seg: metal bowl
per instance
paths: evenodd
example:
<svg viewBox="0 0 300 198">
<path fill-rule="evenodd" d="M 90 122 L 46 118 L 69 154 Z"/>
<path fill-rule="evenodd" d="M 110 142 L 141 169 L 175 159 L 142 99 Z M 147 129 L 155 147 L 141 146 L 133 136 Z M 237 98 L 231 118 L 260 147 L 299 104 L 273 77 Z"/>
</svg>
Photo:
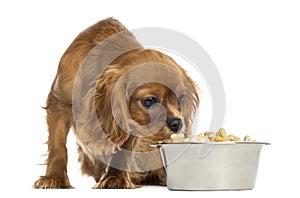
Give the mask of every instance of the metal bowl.
<svg viewBox="0 0 300 198">
<path fill-rule="evenodd" d="M 171 190 L 241 190 L 252 189 L 254 188 L 258 167 L 260 152 L 263 145 L 267 145 L 270 143 L 260 142 L 204 142 L 198 143 L 179 143 L 159 144 L 155 145 L 160 149 L 161 158 L 167 175 L 167 187 Z"/>
</svg>

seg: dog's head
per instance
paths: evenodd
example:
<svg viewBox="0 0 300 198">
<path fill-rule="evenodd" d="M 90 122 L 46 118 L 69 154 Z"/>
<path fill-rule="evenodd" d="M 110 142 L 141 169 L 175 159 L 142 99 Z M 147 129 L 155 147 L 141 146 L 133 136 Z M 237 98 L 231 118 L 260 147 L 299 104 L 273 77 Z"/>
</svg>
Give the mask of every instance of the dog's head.
<svg viewBox="0 0 300 198">
<path fill-rule="evenodd" d="M 191 132 L 191 126 L 194 114 L 199 103 L 199 99 L 195 84 L 183 69 L 172 59 L 168 56 L 160 52 L 153 50 L 139 49 L 126 53 L 119 57 L 110 64 L 103 73 L 98 82 L 95 97 L 95 106 L 99 122 L 107 136 L 111 141 L 120 147 L 128 140 L 137 137 L 147 139 L 149 143 L 156 143 L 163 139 L 169 138 L 172 133 L 183 133 L 188 137 Z"/>
</svg>

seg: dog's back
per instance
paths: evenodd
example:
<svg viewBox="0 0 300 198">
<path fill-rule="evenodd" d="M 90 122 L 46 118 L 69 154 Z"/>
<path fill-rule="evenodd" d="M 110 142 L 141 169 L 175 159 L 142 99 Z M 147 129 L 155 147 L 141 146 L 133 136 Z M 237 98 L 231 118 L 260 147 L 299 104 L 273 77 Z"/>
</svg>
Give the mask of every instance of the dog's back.
<svg viewBox="0 0 300 198">
<path fill-rule="evenodd" d="M 60 100 L 67 104 L 72 104 L 72 93 L 74 81 L 78 72 L 79 67 L 83 63 L 87 56 L 94 47 L 101 42 L 107 38 L 120 32 L 124 31 L 128 31 L 118 20 L 111 18 L 107 18 L 107 19 L 100 21 L 82 32 L 76 37 L 72 43 L 67 49 L 63 55 L 59 63 L 57 75 L 53 83 L 50 94 L 54 95 Z"/>
</svg>

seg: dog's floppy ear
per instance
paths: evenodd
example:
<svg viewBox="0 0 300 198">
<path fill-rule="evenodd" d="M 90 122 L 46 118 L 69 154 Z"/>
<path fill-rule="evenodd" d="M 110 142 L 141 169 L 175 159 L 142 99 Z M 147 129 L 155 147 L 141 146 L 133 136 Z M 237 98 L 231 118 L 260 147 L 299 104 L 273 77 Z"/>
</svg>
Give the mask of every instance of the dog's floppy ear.
<svg viewBox="0 0 300 198">
<path fill-rule="evenodd" d="M 185 119 L 186 132 L 186 136 L 189 137 L 192 133 L 192 123 L 194 119 L 196 112 L 196 111 L 199 106 L 199 101 L 198 88 L 196 84 L 191 78 L 186 75 L 185 74 L 185 78 L 186 78 L 188 82 L 186 86 L 187 90 L 184 100 L 182 108 L 183 112 L 183 116 Z"/>
<path fill-rule="evenodd" d="M 102 156 L 109 156 L 117 151 L 124 143 L 129 138 L 130 134 L 125 131 L 126 127 L 128 127 L 128 120 L 125 112 L 128 111 L 128 103 L 125 84 L 120 83 L 118 88 L 116 89 L 114 98 L 112 97 L 112 93 L 117 82 L 124 71 L 121 69 L 110 65 L 99 77 L 97 80 L 85 87 L 86 88 L 85 93 L 77 95 L 78 101 L 74 100 L 73 107 L 73 111 L 76 133 L 80 138 L 80 143 L 84 144 L 85 146 L 92 155 L 99 157 L 103 160 L 108 160 Z M 120 119 L 116 120 L 113 113 L 117 114 Z M 118 126 L 121 124 L 116 121 L 122 121 L 122 127 Z"/>
<path fill-rule="evenodd" d="M 129 137 L 130 136 L 129 129 L 129 122 L 128 124 L 129 116 L 128 103 L 129 101 L 126 89 L 126 82 L 119 82 L 120 78 L 125 71 L 121 68 L 110 64 L 109 68 L 104 71 L 97 83 L 97 86 L 95 94 L 95 105 L 98 121 L 105 135 L 111 143 L 115 144 L 117 148 L 120 148 Z"/>
</svg>

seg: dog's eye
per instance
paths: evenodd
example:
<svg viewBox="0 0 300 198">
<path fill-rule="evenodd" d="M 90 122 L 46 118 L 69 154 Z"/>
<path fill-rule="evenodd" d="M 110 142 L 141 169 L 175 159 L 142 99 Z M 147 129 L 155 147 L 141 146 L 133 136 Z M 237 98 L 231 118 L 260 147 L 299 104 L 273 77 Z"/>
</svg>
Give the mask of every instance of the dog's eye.
<svg viewBox="0 0 300 198">
<path fill-rule="evenodd" d="M 158 99 L 155 97 L 150 97 L 142 100 L 142 104 L 147 108 L 151 107 L 153 104 L 158 103 Z"/>
<path fill-rule="evenodd" d="M 185 97 L 185 94 L 180 94 L 178 97 L 178 102 L 180 106 L 183 102 Z"/>
</svg>

